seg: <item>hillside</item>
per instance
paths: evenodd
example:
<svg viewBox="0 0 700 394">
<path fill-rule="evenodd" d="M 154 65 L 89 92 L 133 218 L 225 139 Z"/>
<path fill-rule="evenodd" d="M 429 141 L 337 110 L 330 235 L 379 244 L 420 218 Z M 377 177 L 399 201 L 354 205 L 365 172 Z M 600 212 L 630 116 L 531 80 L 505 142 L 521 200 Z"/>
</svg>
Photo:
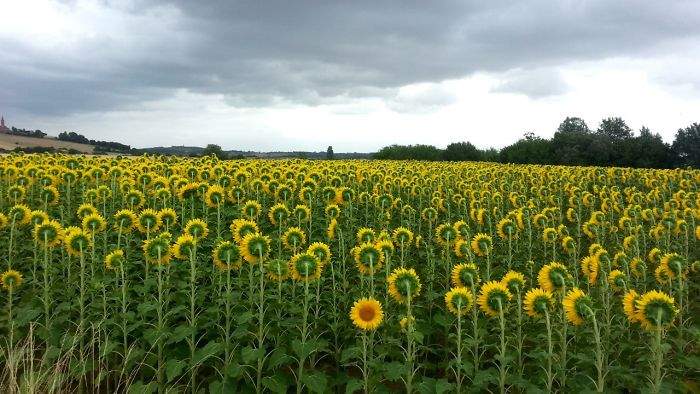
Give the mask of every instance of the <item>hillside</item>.
<svg viewBox="0 0 700 394">
<path fill-rule="evenodd" d="M 0 134 L 0 150 L 10 151 L 16 148 L 27 148 L 38 147 L 53 148 L 57 150 L 62 150 L 67 151 L 71 149 L 84 153 L 93 153 L 94 147 L 90 145 L 72 142 L 58 140 L 58 139 L 48 137 L 42 138 L 36 138 L 6 134 Z"/>
</svg>

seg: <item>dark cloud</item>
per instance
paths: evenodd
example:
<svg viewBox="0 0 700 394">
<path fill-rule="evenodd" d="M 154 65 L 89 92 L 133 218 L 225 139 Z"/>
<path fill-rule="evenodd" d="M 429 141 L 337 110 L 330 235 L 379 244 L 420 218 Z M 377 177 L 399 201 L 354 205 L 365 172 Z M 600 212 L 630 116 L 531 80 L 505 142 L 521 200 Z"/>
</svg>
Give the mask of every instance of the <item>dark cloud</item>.
<svg viewBox="0 0 700 394">
<path fill-rule="evenodd" d="M 194 92 L 222 94 L 231 105 L 257 107 L 279 102 L 318 104 L 333 97 L 395 96 L 397 87 L 413 83 L 434 82 L 466 76 L 479 71 L 502 73 L 516 69 L 522 74 L 510 75 L 499 89 L 539 97 L 563 92 L 566 87 L 557 76 L 551 77 L 534 71 L 574 61 L 618 57 L 651 57 L 667 43 L 700 35 L 700 1 L 600 1 L 388 1 L 172 1 L 138 0 L 128 3 L 100 2 L 103 11 L 128 21 L 73 41 L 69 55 L 60 48 L 37 50 L 7 38 L 0 40 L 0 47 L 13 55 L 0 64 L 0 105 L 35 115 L 60 114 L 128 107 L 172 94 L 179 88 Z M 68 11 L 79 4 L 68 1 Z"/>
<path fill-rule="evenodd" d="M 558 95 L 566 93 L 568 89 L 568 85 L 557 70 L 547 69 L 535 69 L 526 71 L 518 70 L 505 73 L 503 82 L 494 88 L 492 91 L 497 92 L 522 94 L 535 99 Z"/>
</svg>

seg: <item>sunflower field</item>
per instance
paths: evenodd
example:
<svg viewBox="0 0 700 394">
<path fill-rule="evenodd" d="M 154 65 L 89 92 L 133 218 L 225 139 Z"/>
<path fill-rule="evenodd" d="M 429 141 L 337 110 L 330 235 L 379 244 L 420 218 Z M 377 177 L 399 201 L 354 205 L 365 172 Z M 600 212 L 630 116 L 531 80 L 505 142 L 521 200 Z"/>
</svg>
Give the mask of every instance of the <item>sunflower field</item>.
<svg viewBox="0 0 700 394">
<path fill-rule="evenodd" d="M 39 155 L 0 155 L 0 334 L 0 390 L 4 393 L 100 392 L 323 393 L 384 392 L 425 393 L 497 392 L 699 392 L 698 315 L 700 260 L 700 171 L 429 162 L 263 160 L 220 161 L 214 158 Z"/>
</svg>

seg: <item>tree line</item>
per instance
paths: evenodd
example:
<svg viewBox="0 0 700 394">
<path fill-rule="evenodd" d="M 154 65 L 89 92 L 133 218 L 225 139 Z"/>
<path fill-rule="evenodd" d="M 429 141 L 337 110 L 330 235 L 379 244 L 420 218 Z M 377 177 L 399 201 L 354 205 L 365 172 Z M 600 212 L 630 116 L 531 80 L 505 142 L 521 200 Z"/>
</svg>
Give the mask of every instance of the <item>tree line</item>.
<svg viewBox="0 0 700 394">
<path fill-rule="evenodd" d="M 95 140 L 89 139 L 83 135 L 75 132 L 63 132 L 59 133 L 57 140 L 67 141 L 85 144 L 94 145 L 94 149 L 96 153 L 103 152 L 115 152 L 126 153 L 131 151 L 131 147 L 128 145 L 116 142 Z"/>
<path fill-rule="evenodd" d="M 526 132 L 521 139 L 499 151 L 493 148 L 485 150 L 479 149 L 469 142 L 458 142 L 449 144 L 444 150 L 431 145 L 391 145 L 383 148 L 373 155 L 374 159 L 403 160 L 452 161 L 484 161 L 525 164 L 579 165 L 614 166 L 648 168 L 700 167 L 700 123 L 694 123 L 687 127 L 678 130 L 672 144 L 665 143 L 659 134 L 642 127 L 637 134 L 619 117 L 604 118 L 596 130 L 590 129 L 584 120 L 576 117 L 567 117 L 559 126 L 551 139 L 540 138 L 531 132 Z"/>
</svg>

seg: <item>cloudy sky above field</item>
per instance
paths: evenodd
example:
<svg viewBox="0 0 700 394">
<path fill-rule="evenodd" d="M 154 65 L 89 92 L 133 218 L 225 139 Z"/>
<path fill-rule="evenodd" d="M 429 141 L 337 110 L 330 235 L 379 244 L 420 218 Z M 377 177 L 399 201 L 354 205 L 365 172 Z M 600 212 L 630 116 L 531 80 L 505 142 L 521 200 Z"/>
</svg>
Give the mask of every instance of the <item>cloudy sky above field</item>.
<svg viewBox="0 0 700 394">
<path fill-rule="evenodd" d="M 227 149 L 260 150 L 323 150 L 330 144 L 338 151 L 372 151 L 391 143 L 428 143 L 443 147 L 449 142 L 467 140 L 481 147 L 501 147 L 513 142 L 527 130 L 548 138 L 566 116 L 581 116 L 594 128 L 603 117 L 622 116 L 634 130 L 646 125 L 670 143 L 676 130 L 700 119 L 700 1 L 685 1 L 381 1 L 295 1 L 23 0 L 0 2 L 0 110 L 10 125 L 48 131 L 74 130 L 95 139 L 114 140 L 137 146 L 218 144 Z"/>
</svg>

